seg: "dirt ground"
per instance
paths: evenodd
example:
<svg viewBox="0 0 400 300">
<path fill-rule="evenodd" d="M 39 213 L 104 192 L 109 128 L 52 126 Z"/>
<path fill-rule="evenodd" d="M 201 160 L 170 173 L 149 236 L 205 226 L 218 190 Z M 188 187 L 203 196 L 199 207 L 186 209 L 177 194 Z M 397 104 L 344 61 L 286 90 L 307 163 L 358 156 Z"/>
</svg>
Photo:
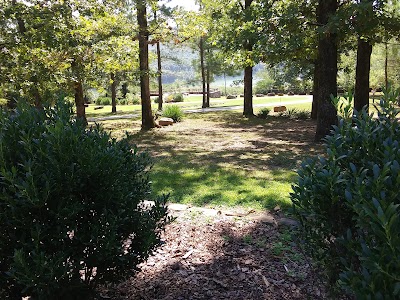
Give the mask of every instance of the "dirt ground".
<svg viewBox="0 0 400 300">
<path fill-rule="evenodd" d="M 230 299 L 326 299 L 327 295 L 320 275 L 310 261 L 300 250 L 295 242 L 296 231 L 293 221 L 282 216 L 279 212 L 265 213 L 234 211 L 221 211 L 197 208 L 188 208 L 182 211 L 172 212 L 178 218 L 167 227 L 163 236 L 163 243 L 147 261 L 141 265 L 141 271 L 133 278 L 113 288 L 103 290 L 102 297 L 109 299 L 150 300 Z"/>
</svg>

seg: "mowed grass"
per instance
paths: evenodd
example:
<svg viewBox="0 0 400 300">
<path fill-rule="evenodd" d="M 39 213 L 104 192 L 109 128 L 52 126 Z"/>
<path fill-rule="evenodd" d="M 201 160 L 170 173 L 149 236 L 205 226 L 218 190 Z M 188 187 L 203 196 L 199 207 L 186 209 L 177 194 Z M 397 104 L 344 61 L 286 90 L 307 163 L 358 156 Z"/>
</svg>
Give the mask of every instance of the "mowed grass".
<svg viewBox="0 0 400 300">
<path fill-rule="evenodd" d="M 310 100 L 312 96 L 276 96 L 270 97 L 264 96 L 266 97 L 253 97 L 253 105 L 265 104 L 266 105 L 276 103 L 292 102 Z M 166 103 L 163 105 L 171 105 L 171 104 L 180 106 L 183 109 L 192 109 L 201 108 L 202 102 L 202 96 L 195 95 L 185 97 L 184 102 L 172 103 Z M 210 99 L 210 107 L 218 107 L 239 106 L 243 106 L 243 98 L 229 99 L 223 98 L 214 98 Z M 111 110 L 111 105 L 107 105 L 100 109 L 95 109 L 99 107 L 98 105 L 90 104 L 86 109 L 86 113 L 88 117 L 100 117 L 112 115 Z M 139 114 L 141 110 L 141 105 L 117 105 L 117 111 L 115 114 L 119 115 L 128 114 Z M 152 101 L 152 107 L 154 110 L 157 109 L 158 105 Z"/>
<path fill-rule="evenodd" d="M 154 158 L 154 165 L 150 173 L 154 195 L 170 194 L 170 201 L 180 203 L 211 207 L 228 206 L 250 207 L 254 209 L 270 209 L 278 205 L 285 209 L 291 206 L 289 195 L 292 185 L 296 179 L 296 169 L 304 158 L 321 152 L 321 145 L 313 142 L 315 123 L 310 120 L 291 120 L 284 118 L 271 116 L 264 120 L 256 118 L 250 119 L 243 118 L 241 112 L 232 111 L 198 114 L 187 114 L 182 122 L 174 125 L 145 132 L 140 131 L 140 120 L 105 121 L 102 125 L 116 137 L 121 137 L 126 130 L 132 135 L 131 142 L 138 145 L 139 149 L 149 151 Z"/>
</svg>

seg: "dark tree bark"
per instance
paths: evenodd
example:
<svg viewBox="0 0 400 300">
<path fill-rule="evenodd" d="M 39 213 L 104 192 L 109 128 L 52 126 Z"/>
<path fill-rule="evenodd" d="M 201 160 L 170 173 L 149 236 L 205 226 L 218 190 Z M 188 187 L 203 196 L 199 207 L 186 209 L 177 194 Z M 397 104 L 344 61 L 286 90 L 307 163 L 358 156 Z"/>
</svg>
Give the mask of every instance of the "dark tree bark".
<svg viewBox="0 0 400 300">
<path fill-rule="evenodd" d="M 87 121 L 86 117 L 85 110 L 84 96 L 82 83 L 80 81 L 76 81 L 77 82 L 74 82 L 75 97 L 75 101 L 77 112 L 77 119 L 80 119 L 86 125 L 87 125 Z"/>
<path fill-rule="evenodd" d="M 358 38 L 357 56 L 356 75 L 355 85 L 354 104 L 354 109 L 357 111 L 361 111 L 363 107 L 369 108 L 369 88 L 370 70 L 371 60 L 372 46 L 369 41 Z"/>
<path fill-rule="evenodd" d="M 252 88 L 252 79 L 253 67 L 249 66 L 245 68 L 244 73 L 244 108 L 243 115 L 247 117 L 253 117 L 254 115 L 253 109 Z"/>
<path fill-rule="evenodd" d="M 204 49 L 204 37 L 201 37 L 200 40 L 199 44 L 200 56 L 201 78 L 202 76 L 202 96 L 203 94 L 202 103 L 202 108 L 204 108 L 208 107 L 207 104 L 207 97 L 206 92 L 207 94 L 206 85 L 206 72 L 205 68 Z"/>
<path fill-rule="evenodd" d="M 122 98 L 125 99 L 126 99 L 127 94 L 129 91 L 128 92 L 128 87 L 127 83 L 123 83 L 121 87 L 122 94 Z"/>
<path fill-rule="evenodd" d="M 389 88 L 388 73 L 388 43 L 386 40 L 385 45 L 385 89 L 387 90 Z"/>
<path fill-rule="evenodd" d="M 318 97 L 319 93 L 319 69 L 317 60 L 314 64 L 314 68 L 313 85 L 313 98 L 311 115 L 311 119 L 316 120 L 317 120 L 318 112 L 318 105 L 319 101 Z"/>
<path fill-rule="evenodd" d="M 252 89 L 253 77 L 252 79 L 253 71 L 253 67 L 251 66 L 246 66 L 244 72 L 244 108 L 243 115 L 247 117 L 252 117 L 254 116 L 253 107 L 253 93 Z M 244 50 L 251 52 L 253 47 L 249 40 L 244 45 Z M 251 4 L 253 0 L 245 0 L 245 10 L 250 8 Z"/>
<path fill-rule="evenodd" d="M 111 84 L 111 89 L 112 107 L 112 113 L 116 113 L 116 90 L 117 84 L 115 76 L 116 75 L 112 72 L 111 71 L 110 78 L 112 83 Z"/>
<path fill-rule="evenodd" d="M 158 104 L 158 110 L 161 111 L 163 106 L 163 96 L 162 77 L 162 67 L 161 54 L 160 43 L 159 40 L 156 44 L 157 57 L 158 77 L 158 99 L 159 97 Z M 157 20 L 157 11 L 154 11 L 154 20 Z"/>
<path fill-rule="evenodd" d="M 210 107 L 210 78 L 211 76 L 209 67 L 207 67 L 206 72 L 206 82 L 207 80 L 206 88 L 206 103 L 207 107 Z"/>
<path fill-rule="evenodd" d="M 162 77 L 162 66 L 161 55 L 160 44 L 161 43 L 157 42 L 157 50 L 158 68 L 158 93 L 159 97 L 158 104 L 158 110 L 160 111 L 162 110 L 163 102 L 163 96 Z"/>
<path fill-rule="evenodd" d="M 337 40 L 336 34 L 332 32 L 327 31 L 320 34 L 318 40 L 318 63 L 319 69 L 318 92 L 317 96 L 319 101 L 318 106 L 317 126 L 316 131 L 315 140 L 319 141 L 331 132 L 332 126 L 337 124 L 337 113 L 335 108 L 330 99 L 331 95 L 337 96 L 337 63 L 338 59 Z M 338 6 L 337 0 L 319 0 L 317 10 L 317 23 L 324 25 L 328 23 L 330 16 L 334 15 Z"/>
<path fill-rule="evenodd" d="M 136 0 L 137 8 L 137 18 L 139 29 L 139 51 L 140 73 L 141 100 L 142 106 L 142 129 L 147 130 L 156 127 L 156 126 L 152 112 L 150 97 L 149 67 L 149 61 L 148 42 L 149 36 L 147 20 L 147 16 L 146 1 L 142 0 Z"/>
</svg>

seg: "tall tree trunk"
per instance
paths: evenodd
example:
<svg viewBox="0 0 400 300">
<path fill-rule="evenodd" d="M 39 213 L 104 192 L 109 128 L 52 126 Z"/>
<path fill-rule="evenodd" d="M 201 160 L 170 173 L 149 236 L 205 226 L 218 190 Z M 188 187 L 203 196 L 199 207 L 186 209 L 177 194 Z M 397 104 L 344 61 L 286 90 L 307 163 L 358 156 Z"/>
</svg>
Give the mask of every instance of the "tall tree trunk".
<svg viewBox="0 0 400 300">
<path fill-rule="evenodd" d="M 158 77 L 158 110 L 160 111 L 162 110 L 163 102 L 163 97 L 162 78 L 162 66 L 161 55 L 160 42 L 158 41 L 156 45 L 157 57 Z M 155 9 L 154 14 L 154 20 L 157 20 L 157 12 Z"/>
<path fill-rule="evenodd" d="M 243 115 L 247 117 L 252 117 L 254 116 L 253 107 L 253 93 L 252 89 L 253 77 L 252 79 L 253 71 L 253 67 L 251 66 L 246 66 L 244 72 L 244 108 Z M 252 44 L 248 40 L 244 45 L 244 50 L 247 52 L 251 52 L 253 49 Z M 250 8 L 251 4 L 253 0 L 245 0 L 245 10 Z"/>
<path fill-rule="evenodd" d="M 244 73 L 244 108 L 243 115 L 247 117 L 253 117 L 254 115 L 253 109 L 252 88 L 252 79 L 253 67 L 249 66 L 245 68 Z"/>
<path fill-rule="evenodd" d="M 122 98 L 125 99 L 126 99 L 126 98 L 128 91 L 128 86 L 126 82 L 124 83 L 123 83 L 121 87 L 122 93 Z"/>
<path fill-rule="evenodd" d="M 141 101 L 142 105 L 142 129 L 147 130 L 156 127 L 156 126 L 152 112 L 150 97 L 149 67 L 149 63 L 148 42 L 149 35 L 147 21 L 146 0 L 136 0 L 137 8 L 137 18 L 139 29 L 139 50 L 140 72 Z"/>
<path fill-rule="evenodd" d="M 111 79 L 111 89 L 112 107 L 112 113 L 116 113 L 116 90 L 117 84 L 116 80 L 115 75 L 112 71 L 110 75 Z"/>
<path fill-rule="evenodd" d="M 227 85 L 226 78 L 226 74 L 224 71 L 224 91 L 226 97 L 227 95 Z"/>
<path fill-rule="evenodd" d="M 206 84 L 206 73 L 205 69 L 204 52 L 204 37 L 202 37 L 201 36 L 199 45 L 200 53 L 200 65 L 201 69 L 202 85 L 202 93 L 203 97 L 202 100 L 202 108 L 206 108 L 207 107 Z"/>
<path fill-rule="evenodd" d="M 163 102 L 163 96 L 162 77 L 162 66 L 161 55 L 160 44 L 161 43 L 157 42 L 157 50 L 158 68 L 158 93 L 159 97 L 158 106 L 158 110 L 160 111 L 162 110 Z"/>
<path fill-rule="evenodd" d="M 315 140 L 319 141 L 331 132 L 332 126 L 337 124 L 337 113 L 335 108 L 330 99 L 331 95 L 337 97 L 337 63 L 338 59 L 337 40 L 337 36 L 335 33 L 327 31 L 320 34 L 318 38 L 318 56 L 319 76 L 318 101 L 319 99 L 318 107 L 317 126 L 316 131 Z M 337 0 L 318 0 L 317 19 L 318 23 L 324 25 L 328 23 L 330 16 L 335 15 L 338 5 Z"/>
<path fill-rule="evenodd" d="M 75 97 L 75 101 L 77 112 L 77 119 L 80 119 L 86 125 L 87 125 L 87 121 L 86 117 L 85 110 L 84 96 L 82 83 L 80 81 L 76 81 L 77 82 L 74 82 Z"/>
<path fill-rule="evenodd" d="M 319 93 L 319 70 L 318 63 L 317 60 L 314 64 L 313 86 L 313 98 L 311 115 L 311 119 L 316 120 L 317 120 L 318 112 L 318 105 L 319 101 L 318 97 Z"/>
<path fill-rule="evenodd" d="M 369 41 L 359 38 L 358 39 L 357 54 L 356 77 L 355 83 L 354 106 L 355 111 L 361 111 L 363 107 L 369 108 L 369 88 L 370 70 L 371 60 L 372 46 Z"/>
<path fill-rule="evenodd" d="M 389 88 L 388 73 L 388 41 L 386 41 L 385 44 L 385 89 L 387 90 Z"/>
<path fill-rule="evenodd" d="M 210 70 L 209 67 L 207 67 L 206 72 L 206 82 L 207 80 L 206 89 L 206 101 L 207 107 L 210 107 L 210 76 L 211 78 L 210 74 Z"/>
</svg>

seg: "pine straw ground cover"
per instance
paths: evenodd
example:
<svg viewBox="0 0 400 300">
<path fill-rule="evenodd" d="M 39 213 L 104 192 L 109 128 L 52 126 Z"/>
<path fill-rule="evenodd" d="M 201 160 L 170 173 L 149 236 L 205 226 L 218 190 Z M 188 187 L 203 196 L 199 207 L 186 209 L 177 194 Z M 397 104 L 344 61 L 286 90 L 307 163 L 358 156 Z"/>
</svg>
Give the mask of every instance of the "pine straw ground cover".
<svg viewBox="0 0 400 300">
<path fill-rule="evenodd" d="M 116 287 L 103 288 L 102 294 L 105 298 L 118 299 L 326 299 L 327 295 L 320 274 L 316 271 L 315 264 L 308 259 L 297 246 L 296 230 L 278 222 L 284 215 L 290 215 L 289 193 L 296 176 L 295 170 L 304 158 L 321 152 L 321 145 L 313 143 L 315 124 L 312 120 L 292 120 L 276 117 L 264 119 L 244 119 L 239 112 L 220 112 L 215 113 L 187 115 L 181 123 L 147 132 L 140 132 L 140 120 L 107 121 L 103 123 L 104 127 L 113 131 L 115 137 L 122 136 L 125 131 L 133 134 L 132 141 L 142 149 L 147 149 L 156 160 L 152 172 L 153 188 L 155 193 L 170 193 L 170 201 L 208 208 L 204 211 L 215 211 L 211 214 L 194 208 L 181 211 L 176 220 L 167 227 L 163 237 L 163 244 L 142 267 L 137 276 Z M 226 214 L 227 209 L 237 211 L 232 214 Z"/>
</svg>

